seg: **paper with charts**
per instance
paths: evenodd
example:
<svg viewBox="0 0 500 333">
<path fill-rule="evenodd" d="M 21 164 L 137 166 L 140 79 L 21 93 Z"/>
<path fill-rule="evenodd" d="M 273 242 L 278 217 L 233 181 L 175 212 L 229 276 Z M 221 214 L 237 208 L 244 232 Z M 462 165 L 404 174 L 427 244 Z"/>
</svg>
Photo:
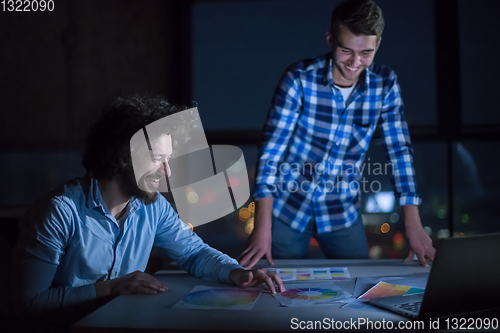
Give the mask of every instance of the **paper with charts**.
<svg viewBox="0 0 500 333">
<path fill-rule="evenodd" d="M 381 281 L 374 286 L 362 295 L 357 298 L 359 299 L 370 300 L 370 299 L 386 297 L 393 296 L 397 296 L 413 294 L 418 293 L 422 293 L 426 290 L 424 289 L 407 286 L 397 285 L 391 284 Z"/>
<path fill-rule="evenodd" d="M 329 268 L 268 268 L 269 271 L 273 271 L 277 273 L 283 281 L 289 281 L 324 280 L 344 280 L 350 278 L 350 276 L 347 268 L 343 267 L 331 267 Z"/>
<path fill-rule="evenodd" d="M 282 306 L 291 307 L 313 306 L 338 304 L 338 302 L 344 303 L 346 299 L 349 299 L 352 295 L 347 292 L 332 282 L 328 282 L 320 283 L 316 282 L 314 283 L 288 284 L 287 283 L 285 292 L 277 293 L 272 295 L 278 300 Z"/>
<path fill-rule="evenodd" d="M 251 310 L 260 294 L 259 290 L 247 288 L 248 289 L 233 288 L 229 287 L 227 288 L 200 286 L 195 286 L 189 293 L 173 306 L 174 309 L 215 309 L 238 310 Z"/>
</svg>

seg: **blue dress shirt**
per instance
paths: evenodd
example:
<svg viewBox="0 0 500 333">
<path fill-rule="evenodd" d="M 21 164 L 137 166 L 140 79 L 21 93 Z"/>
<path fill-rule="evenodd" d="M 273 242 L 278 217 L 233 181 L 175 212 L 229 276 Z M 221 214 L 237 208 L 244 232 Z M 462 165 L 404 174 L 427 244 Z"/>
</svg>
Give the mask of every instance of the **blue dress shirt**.
<svg viewBox="0 0 500 333">
<path fill-rule="evenodd" d="M 78 303 L 96 298 L 94 282 L 120 277 L 137 270 L 142 271 L 146 268 L 153 244 L 160 247 L 186 271 L 196 276 L 215 281 L 230 283 L 229 274 L 233 269 L 242 268 L 237 261 L 205 244 L 191 229 L 188 225 L 181 221 L 175 211 L 163 196 L 158 193 L 158 199 L 154 204 L 146 205 L 136 198 L 131 199 L 128 205 L 126 219 L 117 221 L 103 202 L 96 180 L 86 177 L 74 179 L 53 191 L 30 210 L 20 224 L 21 230 L 14 255 L 13 278 L 14 299 L 16 304 L 25 310 L 47 310 Z"/>
</svg>

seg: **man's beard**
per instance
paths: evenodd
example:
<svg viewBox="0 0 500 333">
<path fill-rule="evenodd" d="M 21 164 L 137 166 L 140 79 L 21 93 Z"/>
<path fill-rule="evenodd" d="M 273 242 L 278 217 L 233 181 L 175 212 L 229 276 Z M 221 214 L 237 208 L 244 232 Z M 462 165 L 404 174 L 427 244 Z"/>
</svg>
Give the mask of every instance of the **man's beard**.
<svg viewBox="0 0 500 333">
<path fill-rule="evenodd" d="M 357 72 L 357 77 L 354 78 L 349 76 L 350 73 L 345 70 L 342 66 L 342 64 L 337 62 L 336 56 L 334 52 L 333 51 L 331 55 L 332 59 L 332 66 L 336 68 L 344 79 L 349 80 L 354 80 L 358 81 L 360 78 L 362 74 L 366 70 L 367 66 L 365 66 Z"/>
<path fill-rule="evenodd" d="M 140 189 L 136 183 L 135 176 L 133 170 L 126 173 L 126 175 L 120 177 L 121 181 L 120 182 L 123 190 L 127 196 L 131 197 L 135 197 L 140 200 L 143 204 L 147 205 L 152 204 L 156 202 L 158 198 L 158 194 L 156 191 L 152 192 L 145 191 Z"/>
</svg>

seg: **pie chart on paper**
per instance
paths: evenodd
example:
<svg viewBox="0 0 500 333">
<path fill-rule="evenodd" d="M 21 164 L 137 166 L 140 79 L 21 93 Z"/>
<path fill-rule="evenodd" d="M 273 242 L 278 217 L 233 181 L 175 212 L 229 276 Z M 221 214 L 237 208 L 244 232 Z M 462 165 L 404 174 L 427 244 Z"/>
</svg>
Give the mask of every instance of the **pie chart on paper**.
<svg viewBox="0 0 500 333">
<path fill-rule="evenodd" d="M 252 308 L 260 294 L 259 290 L 232 288 L 221 288 L 202 286 L 195 286 L 192 290 L 177 303 L 172 308 L 185 309 L 215 309 L 238 310 L 249 310 Z"/>
<path fill-rule="evenodd" d="M 291 307 L 298 307 L 322 305 L 332 305 L 339 304 L 339 302 L 344 302 L 352 296 L 350 294 L 332 282 L 328 283 L 323 282 L 319 283 L 315 282 L 314 283 L 286 284 L 285 286 L 287 290 L 283 292 L 272 295 L 279 301 L 282 306 Z"/>
<path fill-rule="evenodd" d="M 287 291 L 281 293 L 281 295 L 287 298 L 295 299 L 310 300 L 316 300 L 334 297 L 338 296 L 338 292 L 330 289 L 316 288 L 297 288 L 299 289 L 294 289 Z"/>
</svg>

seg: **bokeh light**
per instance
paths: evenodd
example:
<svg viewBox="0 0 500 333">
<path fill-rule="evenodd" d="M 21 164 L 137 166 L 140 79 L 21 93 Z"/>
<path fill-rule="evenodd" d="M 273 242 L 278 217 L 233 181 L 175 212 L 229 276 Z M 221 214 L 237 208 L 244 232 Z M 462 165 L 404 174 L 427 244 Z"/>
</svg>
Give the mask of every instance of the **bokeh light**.
<svg viewBox="0 0 500 333">
<path fill-rule="evenodd" d="M 251 213 L 255 213 L 255 202 L 251 202 L 248 206 L 248 210 L 249 209 Z"/>
<path fill-rule="evenodd" d="M 376 245 L 374 246 L 372 246 L 369 251 L 369 257 L 372 259 L 377 259 L 381 257 L 382 251 L 381 247 Z"/>
<path fill-rule="evenodd" d="M 399 250 L 403 249 L 403 248 L 405 244 L 405 240 L 403 234 L 400 232 L 396 232 L 393 237 L 394 249 Z"/>
<path fill-rule="evenodd" d="M 450 236 L 450 231 L 447 229 L 442 229 L 438 231 L 436 236 L 437 236 L 438 239 L 447 238 L 451 237 Z"/>
<path fill-rule="evenodd" d="M 468 214 L 464 214 L 463 213 L 462 218 L 461 220 L 463 224 L 468 224 L 470 220 L 470 218 Z"/>
<path fill-rule="evenodd" d="M 229 176 L 229 181 L 231 189 L 232 188 L 237 188 L 239 185 L 239 181 L 237 177 L 231 176 L 230 178 Z"/>
<path fill-rule="evenodd" d="M 384 225 L 383 223 L 380 229 L 382 233 L 388 233 L 390 230 L 390 225 L 388 223 L 384 223 Z"/>
<path fill-rule="evenodd" d="M 248 234 L 251 234 L 253 230 L 254 226 L 254 221 L 253 219 L 249 219 L 246 224 L 245 228 L 245 232 Z"/>
<path fill-rule="evenodd" d="M 215 202 L 214 201 L 216 200 L 217 196 L 215 192 L 213 191 L 207 191 L 203 197 L 205 203 Z"/>
<path fill-rule="evenodd" d="M 240 209 L 239 213 L 239 217 L 241 221 L 245 221 L 249 219 L 252 215 L 251 211 L 248 208 L 244 207 Z"/>
<path fill-rule="evenodd" d="M 187 197 L 188 201 L 192 203 L 196 203 L 198 200 L 198 196 L 196 192 L 192 191 L 187 194 Z"/>
<path fill-rule="evenodd" d="M 398 213 L 392 213 L 389 218 L 389 220 L 391 223 L 395 223 L 399 221 L 400 217 Z"/>
</svg>

